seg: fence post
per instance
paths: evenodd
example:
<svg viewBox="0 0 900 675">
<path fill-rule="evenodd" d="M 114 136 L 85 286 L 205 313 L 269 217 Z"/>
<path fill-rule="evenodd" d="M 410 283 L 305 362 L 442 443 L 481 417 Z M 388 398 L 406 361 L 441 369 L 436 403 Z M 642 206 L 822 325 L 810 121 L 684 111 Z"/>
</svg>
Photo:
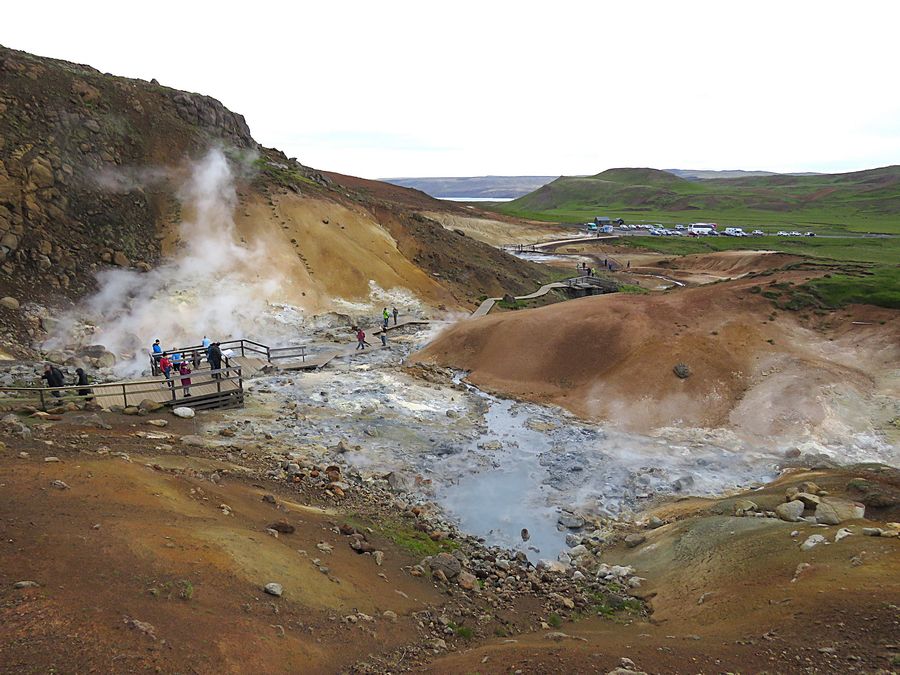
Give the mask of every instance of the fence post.
<svg viewBox="0 0 900 675">
<path fill-rule="evenodd" d="M 123 382 L 122 386 L 123 400 L 123 405 L 124 407 L 128 407 L 127 398 L 127 389 L 125 384 Z"/>
<path fill-rule="evenodd" d="M 245 357 L 245 346 L 244 341 L 245 340 L 241 339 L 241 356 L 244 357 Z"/>
</svg>

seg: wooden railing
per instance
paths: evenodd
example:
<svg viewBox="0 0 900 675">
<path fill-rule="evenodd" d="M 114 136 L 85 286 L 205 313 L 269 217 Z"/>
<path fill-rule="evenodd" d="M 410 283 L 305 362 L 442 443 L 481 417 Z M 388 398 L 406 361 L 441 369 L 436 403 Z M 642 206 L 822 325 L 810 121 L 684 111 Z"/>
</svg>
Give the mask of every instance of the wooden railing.
<svg viewBox="0 0 900 675">
<path fill-rule="evenodd" d="M 241 357 L 254 356 L 263 358 L 269 362 L 280 359 L 295 358 L 301 358 L 304 362 L 307 355 L 306 346 L 297 346 L 273 348 L 261 343 L 247 339 L 236 339 L 218 343 L 222 352 L 229 351 L 239 353 Z M 166 353 L 170 356 L 177 353 L 181 354 L 183 360 L 191 364 L 194 351 L 198 353 L 203 361 L 207 359 L 207 348 L 202 345 L 166 349 Z M 155 376 L 160 374 L 156 354 L 149 354 L 151 371 Z M 227 367 L 229 363 L 227 356 L 223 352 L 223 362 Z"/>
<path fill-rule="evenodd" d="M 27 406 L 32 406 L 45 411 L 70 402 L 93 401 L 104 407 L 119 404 L 125 407 L 139 405 L 145 398 L 170 406 L 179 404 L 191 407 L 223 407 L 232 398 L 238 403 L 243 403 L 243 379 L 240 367 L 229 367 L 216 370 L 193 371 L 188 377 L 177 374 L 170 380 L 151 379 L 56 387 L 0 387 L 0 407 L 5 408 Z M 182 382 L 183 377 L 191 380 L 189 387 L 192 395 L 185 397 L 185 386 Z M 89 390 L 89 394 L 79 394 L 85 390 Z"/>
</svg>

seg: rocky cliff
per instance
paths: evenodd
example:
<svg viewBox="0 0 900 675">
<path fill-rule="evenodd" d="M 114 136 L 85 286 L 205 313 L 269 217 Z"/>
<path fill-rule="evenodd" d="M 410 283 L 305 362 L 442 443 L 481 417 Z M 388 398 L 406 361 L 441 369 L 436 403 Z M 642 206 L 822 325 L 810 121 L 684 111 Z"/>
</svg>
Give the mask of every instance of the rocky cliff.
<svg viewBox="0 0 900 675">
<path fill-rule="evenodd" d="M 331 179 L 274 150 L 258 147 L 244 118 L 208 96 L 171 89 L 157 83 L 112 76 L 83 65 L 39 57 L 0 47 L 0 298 L 13 298 L 24 306 L 20 311 L 12 300 L 0 304 L 0 339 L 8 345 L 32 344 L 44 327 L 40 315 L 28 311 L 28 301 L 49 307 L 74 301 L 94 289 L 97 271 L 114 266 L 149 270 L 160 262 L 172 241 L 171 228 L 182 220 L 181 207 L 170 182 L 147 180 L 141 172 L 175 166 L 218 145 L 242 155 L 260 154 L 240 190 L 243 205 L 257 201 L 271 205 L 282 196 L 315 201 L 318 214 L 323 203 L 365 214 L 375 228 L 386 204 L 351 186 L 333 184 Z M 430 300 L 467 302 L 482 292 L 529 289 L 539 276 L 535 268 L 413 215 L 438 203 L 398 205 L 390 210 L 390 237 L 405 242 L 403 255 L 449 291 L 447 298 L 432 291 Z M 441 280 L 422 252 L 426 245 L 453 252 L 452 258 L 466 260 L 478 270 Z M 287 231 L 294 223 L 273 212 L 255 223 L 254 230 Z M 360 260 L 361 277 L 375 278 Z M 296 268 L 304 267 L 303 253 L 297 251 Z M 290 241 L 283 246 L 296 249 L 304 242 Z M 336 290 L 320 284 L 319 295 Z M 303 274 L 315 274 L 307 262 Z M 353 259 L 340 262 L 355 267 Z"/>
</svg>

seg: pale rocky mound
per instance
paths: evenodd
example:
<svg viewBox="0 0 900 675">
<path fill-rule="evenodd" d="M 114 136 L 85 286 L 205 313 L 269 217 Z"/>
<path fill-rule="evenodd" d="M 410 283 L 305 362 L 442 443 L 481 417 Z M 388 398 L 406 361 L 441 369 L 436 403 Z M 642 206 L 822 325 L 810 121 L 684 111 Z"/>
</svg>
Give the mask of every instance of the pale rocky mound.
<svg viewBox="0 0 900 675">
<path fill-rule="evenodd" d="M 831 438 L 885 423 L 897 414 L 890 401 L 897 390 L 896 373 L 892 377 L 889 364 L 896 363 L 900 353 L 896 312 L 860 307 L 873 324 L 852 326 L 850 317 L 840 322 L 847 327 L 828 335 L 802 327 L 791 313 L 774 313 L 770 302 L 747 291 L 747 282 L 736 282 L 643 296 L 620 294 L 584 298 L 531 310 L 503 313 L 455 324 L 413 358 L 418 361 L 436 363 L 470 371 L 469 380 L 478 386 L 517 397 L 559 405 L 583 417 L 608 421 L 631 430 L 646 431 L 666 426 L 729 427 L 754 435 L 802 435 L 812 430 Z M 687 377 L 680 377 L 673 371 L 678 364 L 687 365 Z"/>
</svg>

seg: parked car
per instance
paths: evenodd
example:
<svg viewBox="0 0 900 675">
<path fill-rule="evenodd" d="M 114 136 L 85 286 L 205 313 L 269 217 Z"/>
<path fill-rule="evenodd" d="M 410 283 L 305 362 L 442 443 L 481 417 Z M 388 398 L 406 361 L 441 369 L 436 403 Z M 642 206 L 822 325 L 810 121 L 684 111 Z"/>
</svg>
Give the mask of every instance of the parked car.
<svg viewBox="0 0 900 675">
<path fill-rule="evenodd" d="M 763 236 L 766 234 L 762 231 L 757 229 L 758 230 L 754 230 L 752 233 L 753 236 Z"/>
<path fill-rule="evenodd" d="M 806 232 L 805 236 L 810 237 L 814 237 L 817 235 L 813 232 Z"/>
</svg>

